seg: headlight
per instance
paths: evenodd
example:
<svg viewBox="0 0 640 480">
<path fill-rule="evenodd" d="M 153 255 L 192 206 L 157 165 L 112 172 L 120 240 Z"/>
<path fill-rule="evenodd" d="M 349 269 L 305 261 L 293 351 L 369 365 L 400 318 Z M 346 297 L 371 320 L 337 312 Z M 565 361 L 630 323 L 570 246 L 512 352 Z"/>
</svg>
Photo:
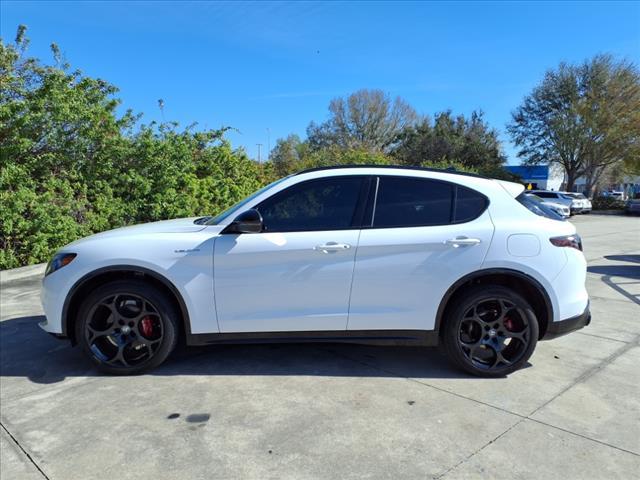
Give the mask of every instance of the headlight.
<svg viewBox="0 0 640 480">
<path fill-rule="evenodd" d="M 56 271 L 72 262 L 77 255 L 74 253 L 56 253 L 48 264 L 45 271 L 45 276 L 46 276 Z"/>
</svg>

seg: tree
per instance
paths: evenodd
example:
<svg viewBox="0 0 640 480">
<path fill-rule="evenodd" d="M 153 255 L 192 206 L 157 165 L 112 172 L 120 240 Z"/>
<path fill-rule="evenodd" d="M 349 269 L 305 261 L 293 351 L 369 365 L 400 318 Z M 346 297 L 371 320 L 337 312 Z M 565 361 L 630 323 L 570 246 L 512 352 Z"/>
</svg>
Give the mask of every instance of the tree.
<svg viewBox="0 0 640 480">
<path fill-rule="evenodd" d="M 284 139 L 281 138 L 276 141 L 276 145 L 270 154 L 269 159 L 273 165 L 274 172 L 279 177 L 287 175 L 297 169 L 307 149 L 307 144 L 302 142 L 299 136 L 294 134 L 290 134 Z"/>
<path fill-rule="evenodd" d="M 516 146 L 520 148 L 518 155 L 530 164 L 555 163 L 562 165 L 566 173 L 566 189 L 573 190 L 576 178 L 586 175 L 588 193 L 607 168 L 618 163 L 630 164 L 637 160 L 640 147 L 640 76 L 635 65 L 626 61 L 615 61 L 611 55 L 599 55 L 578 66 L 561 63 L 557 69 L 548 71 L 543 80 L 512 114 L 512 120 L 507 128 Z"/>
<path fill-rule="evenodd" d="M 198 131 L 194 126 L 182 129 L 175 123 L 138 125 L 137 120 L 142 116 L 127 112 L 117 115 L 117 88 L 102 80 L 89 77 L 69 67 L 56 46 L 52 45 L 54 65 L 47 65 L 26 55 L 28 41 L 22 26 L 13 44 L 0 44 L 0 268 L 8 268 L 47 260 L 61 246 L 88 234 L 128 224 L 177 217 L 216 214 L 257 189 L 273 176 L 268 169 L 249 159 L 243 150 L 234 150 L 224 136 L 226 129 Z"/>
<path fill-rule="evenodd" d="M 319 125 L 312 122 L 307 129 L 308 141 L 311 148 L 316 150 L 331 146 L 337 146 L 344 149 L 353 149 L 380 152 L 388 151 L 403 128 L 414 123 L 418 118 L 416 112 L 409 104 L 398 96 L 393 100 L 381 90 L 371 90 L 361 89 L 345 98 L 334 98 L 329 105 L 330 116 L 329 120 Z"/>
<path fill-rule="evenodd" d="M 450 111 L 436 113 L 433 124 L 429 118 L 424 118 L 419 124 L 406 127 L 397 138 L 397 144 L 392 153 L 394 158 L 400 163 L 406 165 L 421 165 L 425 163 L 444 162 L 457 162 L 466 167 L 480 171 L 484 169 L 496 171 L 505 163 L 506 158 L 502 150 L 497 131 L 493 129 L 484 121 L 482 112 L 472 112 L 470 118 L 466 118 L 462 115 L 454 117 Z"/>
<path fill-rule="evenodd" d="M 598 56 L 582 67 L 581 74 L 589 84 L 590 89 L 588 98 L 579 104 L 579 112 L 591 130 L 587 149 L 584 156 L 584 165 L 586 181 L 585 188 L 589 195 L 605 173 L 620 177 L 625 168 L 630 169 L 640 164 L 640 73 L 634 65 L 627 62 L 614 62 L 611 56 Z"/>
</svg>

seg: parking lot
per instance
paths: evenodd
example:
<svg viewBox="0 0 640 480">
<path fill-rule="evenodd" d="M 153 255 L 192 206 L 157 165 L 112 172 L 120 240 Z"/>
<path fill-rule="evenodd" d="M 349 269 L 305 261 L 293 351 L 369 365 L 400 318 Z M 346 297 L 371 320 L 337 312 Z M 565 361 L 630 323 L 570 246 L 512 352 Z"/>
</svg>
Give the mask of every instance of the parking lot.
<svg viewBox="0 0 640 480">
<path fill-rule="evenodd" d="M 582 331 L 539 345 L 528 367 L 504 379 L 471 378 L 453 369 L 436 349 L 342 345 L 252 345 L 183 349 L 163 366 L 148 375 L 122 378 L 97 375 L 79 350 L 40 332 L 39 287 L 43 266 L 2 272 L 0 339 L 0 398 L 1 428 L 0 475 L 1 479 L 106 479 L 179 478 L 192 479 L 421 478 L 537 478 L 584 479 L 638 478 L 640 461 L 640 218 L 589 214 L 572 219 L 583 239 L 589 264 L 588 285 L 592 303 L 593 323 Z"/>
</svg>

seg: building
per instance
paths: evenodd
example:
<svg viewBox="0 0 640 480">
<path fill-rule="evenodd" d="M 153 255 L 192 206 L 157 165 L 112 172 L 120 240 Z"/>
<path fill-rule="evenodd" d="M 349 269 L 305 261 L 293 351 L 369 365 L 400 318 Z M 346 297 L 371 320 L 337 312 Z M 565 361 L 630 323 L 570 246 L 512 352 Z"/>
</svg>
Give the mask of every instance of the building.
<svg viewBox="0 0 640 480">
<path fill-rule="evenodd" d="M 532 166 L 521 165 L 517 166 L 505 166 L 506 170 L 521 177 L 524 185 L 528 188 L 532 189 L 551 190 L 557 191 L 560 190 L 564 181 L 564 173 L 562 168 L 558 165 L 540 165 Z"/>
<path fill-rule="evenodd" d="M 565 176 L 563 166 L 556 164 L 551 165 L 544 165 L 528 166 L 524 165 L 514 166 L 506 166 L 505 169 L 514 174 L 520 176 L 523 180 L 523 184 L 528 188 L 535 189 L 561 191 L 565 189 Z M 633 198 L 640 193 L 640 176 L 625 176 L 620 183 L 601 183 L 597 192 L 616 191 L 623 192 L 623 198 Z M 586 177 L 578 177 L 575 182 L 573 191 L 583 193 L 586 191 Z"/>
<path fill-rule="evenodd" d="M 600 192 L 614 192 L 612 191 L 623 192 L 623 199 L 631 198 L 635 198 L 637 194 L 640 194 L 640 176 L 624 176 L 620 182 L 614 183 L 603 182 L 599 185 L 598 190 Z M 575 191 L 580 192 L 584 192 L 586 189 L 586 180 L 583 176 L 576 180 L 575 187 Z"/>
</svg>

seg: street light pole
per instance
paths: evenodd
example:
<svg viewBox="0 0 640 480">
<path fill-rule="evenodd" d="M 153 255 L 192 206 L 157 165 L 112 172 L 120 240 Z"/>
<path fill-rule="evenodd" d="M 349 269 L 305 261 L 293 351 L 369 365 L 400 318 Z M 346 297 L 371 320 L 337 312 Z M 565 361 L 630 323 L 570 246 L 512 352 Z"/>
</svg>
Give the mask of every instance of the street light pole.
<svg viewBox="0 0 640 480">
<path fill-rule="evenodd" d="M 258 146 L 258 161 L 260 164 L 261 160 L 261 146 L 264 144 L 259 143 L 255 144 Z"/>
</svg>

